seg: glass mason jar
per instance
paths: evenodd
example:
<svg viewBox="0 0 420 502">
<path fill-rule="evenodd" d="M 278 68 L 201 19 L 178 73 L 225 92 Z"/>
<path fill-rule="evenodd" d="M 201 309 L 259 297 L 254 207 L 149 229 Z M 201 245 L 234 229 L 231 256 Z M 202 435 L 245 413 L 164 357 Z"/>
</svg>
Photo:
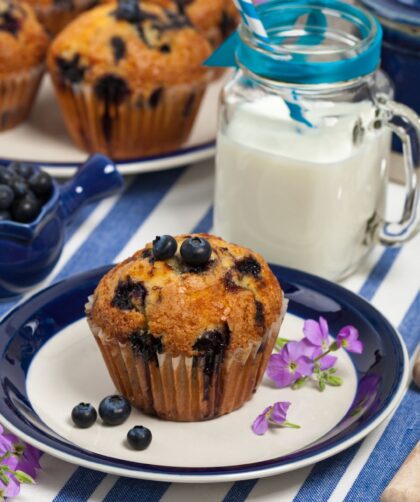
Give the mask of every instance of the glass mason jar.
<svg viewBox="0 0 420 502">
<path fill-rule="evenodd" d="M 374 17 L 361 9 L 334 0 L 268 1 L 257 9 L 268 32 L 270 43 L 253 35 L 247 25 L 240 26 L 237 39 L 220 50 L 211 64 L 216 64 L 221 55 L 226 62 L 235 54 L 238 70 L 222 90 L 216 161 L 215 232 L 228 240 L 241 243 L 263 254 L 270 262 L 297 268 L 332 279 L 338 279 L 353 272 L 374 244 L 395 245 L 407 241 L 419 228 L 418 198 L 419 190 L 415 169 L 419 163 L 420 124 L 417 115 L 410 109 L 394 102 L 392 88 L 386 76 L 378 70 L 382 30 Z M 384 220 L 391 133 L 397 134 L 404 144 L 407 195 L 401 221 L 393 223 Z"/>
</svg>

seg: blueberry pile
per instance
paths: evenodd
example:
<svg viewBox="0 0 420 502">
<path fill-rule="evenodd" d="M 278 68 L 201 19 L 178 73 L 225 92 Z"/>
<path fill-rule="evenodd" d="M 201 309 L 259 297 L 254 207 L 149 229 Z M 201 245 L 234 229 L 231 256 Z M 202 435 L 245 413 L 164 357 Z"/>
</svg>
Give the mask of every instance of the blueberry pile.
<svg viewBox="0 0 420 502">
<path fill-rule="evenodd" d="M 182 259 L 187 265 L 195 267 L 206 265 L 209 261 L 212 253 L 212 249 L 210 243 L 206 239 L 196 236 L 194 237 L 190 237 L 183 241 L 180 250 L 180 254 Z M 153 242 L 153 247 L 152 249 L 155 260 L 166 260 L 172 258 L 175 254 L 177 250 L 177 241 L 172 236 L 166 235 L 158 236 Z"/>
<path fill-rule="evenodd" d="M 106 396 L 100 403 L 99 408 L 99 414 L 104 425 L 109 426 L 117 426 L 123 424 L 128 418 L 131 412 L 131 406 L 128 400 L 122 396 L 118 395 Z M 71 415 L 72 420 L 76 427 L 84 429 L 91 427 L 96 422 L 98 413 L 94 407 L 89 403 L 80 403 L 73 408 Z M 150 430 L 142 426 L 137 425 L 128 431 L 127 436 L 127 441 L 131 448 L 138 450 L 144 450 L 150 445 L 152 438 L 152 434 Z"/>
<path fill-rule="evenodd" d="M 0 166 L 0 221 L 6 220 L 10 220 L 21 223 L 29 223 L 35 220 L 38 216 L 43 206 L 49 199 L 53 190 L 53 183 L 51 177 L 45 172 L 38 167 L 30 164 L 18 162 L 14 162 L 6 167 Z"/>
</svg>

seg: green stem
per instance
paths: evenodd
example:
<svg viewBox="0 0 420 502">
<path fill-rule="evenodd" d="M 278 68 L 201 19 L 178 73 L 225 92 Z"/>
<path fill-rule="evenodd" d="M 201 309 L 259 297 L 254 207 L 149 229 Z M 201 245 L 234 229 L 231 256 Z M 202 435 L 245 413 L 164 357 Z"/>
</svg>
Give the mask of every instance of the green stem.
<svg viewBox="0 0 420 502">
<path fill-rule="evenodd" d="M 300 429 L 301 427 L 302 426 L 286 421 L 285 421 L 283 425 L 286 427 L 297 429 Z"/>
<path fill-rule="evenodd" d="M 330 347 L 328 350 L 320 355 L 316 358 L 315 357 L 314 362 L 318 362 L 321 359 L 327 355 L 331 352 L 333 351 Z"/>
</svg>

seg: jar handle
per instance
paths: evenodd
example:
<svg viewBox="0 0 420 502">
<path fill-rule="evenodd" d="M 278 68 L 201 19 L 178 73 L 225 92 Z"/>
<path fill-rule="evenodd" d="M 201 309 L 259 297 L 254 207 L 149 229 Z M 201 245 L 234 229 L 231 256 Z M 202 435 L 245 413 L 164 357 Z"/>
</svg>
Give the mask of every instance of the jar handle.
<svg viewBox="0 0 420 502">
<path fill-rule="evenodd" d="M 379 242 L 387 247 L 401 244 L 409 240 L 416 235 L 420 228 L 420 117 L 410 108 L 394 101 L 381 94 L 377 97 L 378 119 L 394 133 L 398 136 L 402 143 L 403 149 L 405 176 L 406 194 L 403 211 L 400 221 L 392 222 L 382 220 L 379 227 Z"/>
</svg>

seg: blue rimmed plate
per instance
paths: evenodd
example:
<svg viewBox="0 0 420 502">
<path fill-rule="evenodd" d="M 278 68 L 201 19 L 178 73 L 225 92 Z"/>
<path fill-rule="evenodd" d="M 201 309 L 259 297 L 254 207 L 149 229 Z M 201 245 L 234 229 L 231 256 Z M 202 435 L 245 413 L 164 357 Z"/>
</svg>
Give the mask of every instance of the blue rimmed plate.
<svg viewBox="0 0 420 502">
<path fill-rule="evenodd" d="M 0 419 L 5 426 L 28 442 L 50 454 L 70 462 L 114 474 L 152 480 L 182 482 L 218 482 L 269 476 L 300 468 L 336 454 L 360 440 L 381 423 L 399 403 L 407 384 L 409 361 L 402 339 L 383 316 L 364 300 L 339 286 L 302 272 L 280 267 L 273 267 L 289 300 L 289 308 L 281 333 L 283 337 L 299 339 L 304 318 L 326 317 L 333 334 L 342 326 L 352 324 L 358 328 L 365 346 L 364 355 L 351 357 L 343 351 L 339 351 L 338 374 L 344 378 L 343 387 L 329 387 L 323 394 L 310 385 L 298 391 L 276 389 L 269 381 L 264 381 L 252 400 L 236 412 L 212 421 L 196 423 L 173 423 L 146 416 L 135 410 L 126 423 L 116 428 L 103 427 L 99 422 L 90 429 L 82 430 L 73 427 L 69 417 L 72 407 L 80 401 L 87 401 L 97 405 L 104 396 L 113 393 L 114 389 L 84 318 L 84 304 L 100 279 L 107 271 L 105 267 L 72 278 L 46 289 L 15 309 L 0 323 Z M 280 400 L 292 401 L 288 419 L 301 425 L 301 430 L 275 429 L 261 437 L 252 434 L 249 426 L 264 407 Z M 129 428 L 138 423 L 152 429 L 154 440 L 145 452 L 130 451 L 125 444 L 125 435 Z"/>
</svg>

